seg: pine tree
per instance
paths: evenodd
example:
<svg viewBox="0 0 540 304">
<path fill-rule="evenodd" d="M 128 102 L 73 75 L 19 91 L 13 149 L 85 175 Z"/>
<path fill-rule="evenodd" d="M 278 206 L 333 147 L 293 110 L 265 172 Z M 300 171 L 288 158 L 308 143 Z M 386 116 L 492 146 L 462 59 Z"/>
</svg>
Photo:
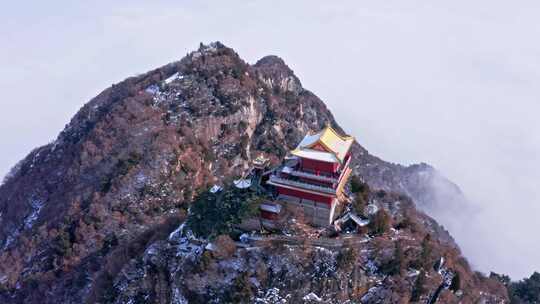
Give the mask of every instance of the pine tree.
<svg viewBox="0 0 540 304">
<path fill-rule="evenodd" d="M 450 287 L 449 286 L 450 290 L 451 290 L 455 292 L 461 289 L 461 281 L 459 272 L 456 271 L 452 280 Z"/>
<path fill-rule="evenodd" d="M 247 272 L 245 272 L 236 277 L 234 281 L 232 290 L 234 291 L 231 296 L 232 303 L 248 303 L 253 296 L 253 291 L 250 286 L 251 286 L 251 282 L 249 280 L 249 276 Z"/>
<path fill-rule="evenodd" d="M 365 201 L 367 201 L 370 192 L 370 188 L 368 184 L 362 181 L 359 177 L 355 175 L 351 179 L 350 186 L 351 184 L 351 192 L 361 196 L 364 200 Z"/>
<path fill-rule="evenodd" d="M 368 226 L 372 235 L 379 235 L 383 234 L 389 230 L 390 228 L 390 217 L 386 211 L 382 209 L 381 209 L 374 215 L 372 217 Z"/>
<path fill-rule="evenodd" d="M 405 267 L 405 260 L 402 248 L 401 241 L 396 241 L 398 242 L 395 242 L 394 254 L 392 259 L 386 263 L 382 265 L 381 271 L 386 274 L 390 275 L 394 275 L 401 274 L 402 271 Z"/>
<path fill-rule="evenodd" d="M 356 213 L 363 216 L 364 215 L 364 211 L 367 204 L 366 200 L 364 198 L 361 194 L 357 194 L 353 202 L 353 208 Z"/>
<path fill-rule="evenodd" d="M 412 292 L 411 298 L 411 302 L 416 302 L 420 300 L 421 295 L 425 293 L 426 291 L 425 287 L 425 283 L 426 275 L 424 270 L 421 270 L 415 282 Z"/>
<path fill-rule="evenodd" d="M 422 250 L 420 258 L 420 262 L 422 267 L 426 270 L 429 270 L 433 263 L 432 257 L 432 253 L 433 249 L 431 243 L 431 238 L 430 234 L 427 234 L 424 238 L 421 244 Z"/>
<path fill-rule="evenodd" d="M 355 262 L 358 258 L 358 253 L 356 249 L 351 246 L 352 247 L 343 248 L 339 253 L 337 257 L 337 262 L 338 268 L 343 269 L 348 269 L 353 266 Z"/>
</svg>

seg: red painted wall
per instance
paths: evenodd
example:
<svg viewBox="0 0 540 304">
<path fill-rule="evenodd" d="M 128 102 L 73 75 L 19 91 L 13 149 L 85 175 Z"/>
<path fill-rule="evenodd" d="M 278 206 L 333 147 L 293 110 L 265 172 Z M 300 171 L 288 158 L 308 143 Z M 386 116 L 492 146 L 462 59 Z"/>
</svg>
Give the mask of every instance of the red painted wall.
<svg viewBox="0 0 540 304">
<path fill-rule="evenodd" d="M 315 194 L 305 192 L 297 190 L 279 187 L 277 187 L 278 193 L 281 194 L 296 197 L 324 203 L 331 205 L 332 201 L 333 198 Z"/>
<path fill-rule="evenodd" d="M 301 161 L 301 165 L 302 169 L 305 169 L 317 172 L 318 171 L 332 173 L 336 172 L 340 164 L 336 163 L 332 163 L 319 161 L 308 159 L 302 158 Z"/>
<path fill-rule="evenodd" d="M 266 219 L 273 220 L 277 220 L 278 218 L 278 214 L 262 210 L 261 211 L 261 217 Z"/>
</svg>

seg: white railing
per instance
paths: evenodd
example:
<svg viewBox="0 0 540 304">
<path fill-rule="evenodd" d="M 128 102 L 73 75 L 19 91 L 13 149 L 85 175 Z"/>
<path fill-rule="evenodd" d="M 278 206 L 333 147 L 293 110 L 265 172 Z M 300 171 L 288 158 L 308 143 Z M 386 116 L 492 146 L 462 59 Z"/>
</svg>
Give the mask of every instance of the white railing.
<svg viewBox="0 0 540 304">
<path fill-rule="evenodd" d="M 293 176 L 304 177 L 317 180 L 334 183 L 338 181 L 338 179 L 322 175 L 312 174 L 314 173 L 309 173 L 304 171 L 292 170 L 292 171 L 287 174 L 289 174 Z"/>
<path fill-rule="evenodd" d="M 320 186 L 307 183 L 298 181 L 295 181 L 288 179 L 281 178 L 277 176 L 274 175 L 270 177 L 270 181 L 273 182 L 288 185 L 290 185 L 306 189 L 311 190 L 322 192 L 330 194 L 336 194 L 336 190 L 332 188 L 328 187 Z"/>
<path fill-rule="evenodd" d="M 342 167 L 338 175 L 334 177 L 323 174 L 309 173 L 311 172 L 300 170 L 298 170 L 291 167 L 290 168 L 288 172 L 282 171 L 285 173 L 293 176 L 302 177 L 333 183 L 337 183 L 341 181 L 341 179 L 344 175 L 344 173 L 347 169 L 348 168 L 352 158 L 350 156 Z"/>
</svg>

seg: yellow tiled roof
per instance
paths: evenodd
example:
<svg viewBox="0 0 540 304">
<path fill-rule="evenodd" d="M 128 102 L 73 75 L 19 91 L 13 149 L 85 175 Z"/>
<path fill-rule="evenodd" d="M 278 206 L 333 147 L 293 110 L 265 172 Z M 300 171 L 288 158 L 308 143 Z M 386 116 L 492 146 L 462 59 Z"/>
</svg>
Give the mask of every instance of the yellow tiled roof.
<svg viewBox="0 0 540 304">
<path fill-rule="evenodd" d="M 348 136 L 343 136 L 337 133 L 334 129 L 328 126 L 320 132 L 315 134 L 307 134 L 297 147 L 292 153 L 299 156 L 301 150 L 312 150 L 311 148 L 315 146 L 318 143 L 322 145 L 328 152 L 332 153 L 339 162 L 343 162 L 343 161 L 354 141 L 354 137 Z"/>
</svg>

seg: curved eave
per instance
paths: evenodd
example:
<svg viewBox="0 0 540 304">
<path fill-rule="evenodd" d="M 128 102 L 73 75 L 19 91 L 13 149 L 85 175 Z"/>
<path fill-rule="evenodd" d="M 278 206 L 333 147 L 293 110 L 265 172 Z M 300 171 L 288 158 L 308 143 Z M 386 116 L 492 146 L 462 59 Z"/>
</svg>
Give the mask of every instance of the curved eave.
<svg viewBox="0 0 540 304">
<path fill-rule="evenodd" d="M 328 163 L 337 163 L 341 164 L 341 163 L 337 157 L 333 153 L 314 150 L 309 151 L 298 149 L 296 149 L 290 152 L 290 153 L 295 156 L 302 158 L 318 161 Z M 324 153 L 332 155 L 332 159 L 329 158 L 317 157 L 316 154 L 322 154 Z"/>
</svg>

